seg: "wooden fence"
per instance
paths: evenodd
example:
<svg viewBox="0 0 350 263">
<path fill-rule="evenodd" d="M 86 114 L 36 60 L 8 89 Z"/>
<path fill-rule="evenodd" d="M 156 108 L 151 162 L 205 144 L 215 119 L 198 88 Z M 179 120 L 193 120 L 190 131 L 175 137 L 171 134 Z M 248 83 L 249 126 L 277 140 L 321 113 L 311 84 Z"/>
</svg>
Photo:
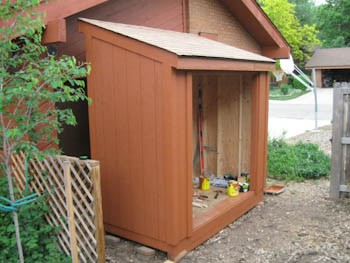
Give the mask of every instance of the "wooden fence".
<svg viewBox="0 0 350 263">
<path fill-rule="evenodd" d="M 334 88 L 333 109 L 333 121 L 332 144 L 332 167 L 331 176 L 330 197 L 333 199 L 337 199 L 346 195 L 349 195 L 350 191 L 350 83 L 346 87 L 338 88 Z"/>
<path fill-rule="evenodd" d="M 81 160 L 77 158 L 65 156 L 46 157 L 42 162 L 36 159 L 32 159 L 27 163 L 29 174 L 29 185 L 30 189 L 40 195 L 47 193 L 49 194 L 48 203 L 52 212 L 48 214 L 46 219 L 50 224 L 62 228 L 58 236 L 59 244 L 63 252 L 72 257 L 72 262 L 105 262 L 104 239 L 104 232 L 102 214 L 99 161 Z M 25 188 L 26 180 L 25 171 L 25 156 L 21 154 L 19 155 L 14 155 L 12 159 L 16 184 L 21 191 Z"/>
</svg>

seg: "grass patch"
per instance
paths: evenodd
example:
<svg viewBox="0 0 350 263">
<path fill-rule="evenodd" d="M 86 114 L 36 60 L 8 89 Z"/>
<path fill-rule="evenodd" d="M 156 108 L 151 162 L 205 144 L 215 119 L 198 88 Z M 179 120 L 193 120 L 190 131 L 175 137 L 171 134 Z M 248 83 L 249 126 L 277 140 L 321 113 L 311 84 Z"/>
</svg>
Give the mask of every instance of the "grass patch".
<svg viewBox="0 0 350 263">
<path fill-rule="evenodd" d="M 283 138 L 275 138 L 273 139 L 269 139 L 268 146 L 268 176 L 276 180 L 293 181 L 302 181 L 306 179 L 316 179 L 324 176 L 328 176 L 330 172 L 330 157 L 320 150 L 317 144 L 299 142 L 293 145 L 286 143 Z"/>
<path fill-rule="evenodd" d="M 274 100 L 290 100 L 299 97 L 311 91 L 308 90 L 303 90 L 292 88 L 290 85 L 290 88 L 287 88 L 282 86 L 282 87 L 271 88 L 270 91 L 269 99 Z"/>
</svg>

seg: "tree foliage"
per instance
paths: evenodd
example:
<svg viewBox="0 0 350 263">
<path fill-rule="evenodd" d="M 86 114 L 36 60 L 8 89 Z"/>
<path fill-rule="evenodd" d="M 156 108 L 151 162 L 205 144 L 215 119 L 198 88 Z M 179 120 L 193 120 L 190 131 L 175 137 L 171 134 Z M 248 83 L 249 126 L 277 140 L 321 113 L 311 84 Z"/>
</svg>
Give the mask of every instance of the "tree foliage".
<svg viewBox="0 0 350 263">
<path fill-rule="evenodd" d="M 80 78 L 86 77 L 87 71 L 86 65 L 78 65 L 74 57 L 64 56 L 57 58 L 49 54 L 46 46 L 41 45 L 42 23 L 39 14 L 32 15 L 32 8 L 41 1 L 17 1 L 17 4 L 9 4 L 0 10 L 0 19 L 10 21 L 10 27 L 2 27 L 0 33 L 5 40 L 0 43 L 0 57 L 1 61 L 0 72 L 0 148 L 3 152 L 0 156 L 3 164 L 5 155 L 21 150 L 34 154 L 41 152 L 40 145 L 43 141 L 47 144 L 58 142 L 56 136 L 52 136 L 54 132 L 61 132 L 63 123 L 70 125 L 76 125 L 75 117 L 70 109 L 61 110 L 54 107 L 55 103 L 82 100 L 87 99 L 83 89 L 84 83 Z"/>
<path fill-rule="evenodd" d="M 309 59 L 315 45 L 318 45 L 320 42 L 317 37 L 317 31 L 314 25 L 307 25 L 309 24 L 302 25 L 296 16 L 295 5 L 288 2 L 288 0 L 260 0 L 259 2 L 265 12 L 281 33 L 290 45 L 292 49 L 294 59 L 300 64 L 302 65 Z"/>
<path fill-rule="evenodd" d="M 319 36 L 322 42 L 322 47 L 350 47 L 350 0 L 327 0 L 326 4 L 319 6 L 317 14 L 318 24 Z"/>
<path fill-rule="evenodd" d="M 316 24 L 316 14 L 317 8 L 313 0 L 289 0 L 289 2 L 295 5 L 295 14 L 299 21 L 301 25 L 312 25 Z"/>
<path fill-rule="evenodd" d="M 9 195 L 11 202 L 15 204 L 15 198 L 11 166 L 11 155 L 19 151 L 23 151 L 29 159 L 32 156 L 40 157 L 47 153 L 55 153 L 54 145 L 58 142 L 55 134 L 61 132 L 63 124 L 74 125 L 76 121 L 71 109 L 56 109 L 55 104 L 61 102 L 72 102 L 88 99 L 83 91 L 84 81 L 80 80 L 88 74 L 89 69 L 85 64 L 78 65 L 75 58 L 66 56 L 57 58 L 49 54 L 46 47 L 41 44 L 41 38 L 43 30 L 42 14 L 34 11 L 36 6 L 40 4 L 41 0 L 7 0 L 0 3 L 0 33 L 2 40 L 0 44 L 0 173 L 6 175 L 8 180 Z M 13 211 L 14 228 L 16 235 L 19 257 L 19 262 L 24 262 L 20 238 L 18 216 L 17 211 Z M 51 146 L 43 150 L 43 143 Z"/>
</svg>

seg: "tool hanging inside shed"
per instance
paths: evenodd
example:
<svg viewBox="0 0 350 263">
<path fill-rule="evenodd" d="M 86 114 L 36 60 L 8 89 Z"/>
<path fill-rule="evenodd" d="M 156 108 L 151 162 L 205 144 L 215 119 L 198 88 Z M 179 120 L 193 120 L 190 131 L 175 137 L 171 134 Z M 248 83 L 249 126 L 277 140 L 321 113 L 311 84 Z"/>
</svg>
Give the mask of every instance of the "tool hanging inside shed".
<svg viewBox="0 0 350 263">
<path fill-rule="evenodd" d="M 203 116 L 202 97 L 202 91 L 201 87 L 199 87 L 198 92 L 198 133 L 199 147 L 200 167 L 200 182 L 199 187 L 201 187 L 204 179 L 205 177 L 205 171 L 204 156 L 204 152 L 203 133 Z"/>
</svg>

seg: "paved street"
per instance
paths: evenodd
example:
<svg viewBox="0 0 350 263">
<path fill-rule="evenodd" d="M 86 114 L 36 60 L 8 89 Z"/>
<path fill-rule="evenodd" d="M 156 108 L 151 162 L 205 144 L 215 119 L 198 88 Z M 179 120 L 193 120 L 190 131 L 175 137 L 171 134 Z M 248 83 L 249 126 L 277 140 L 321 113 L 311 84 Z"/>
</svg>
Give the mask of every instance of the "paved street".
<svg viewBox="0 0 350 263">
<path fill-rule="evenodd" d="M 287 101 L 281 101 L 269 100 L 269 137 L 278 137 L 285 133 L 285 137 L 288 138 L 303 133 L 308 130 L 311 130 L 315 128 L 315 111 L 314 96 L 313 91 L 298 98 Z M 317 89 L 318 111 L 317 115 L 318 123 L 318 127 L 330 124 L 332 117 L 333 89 L 327 88 Z"/>
</svg>

